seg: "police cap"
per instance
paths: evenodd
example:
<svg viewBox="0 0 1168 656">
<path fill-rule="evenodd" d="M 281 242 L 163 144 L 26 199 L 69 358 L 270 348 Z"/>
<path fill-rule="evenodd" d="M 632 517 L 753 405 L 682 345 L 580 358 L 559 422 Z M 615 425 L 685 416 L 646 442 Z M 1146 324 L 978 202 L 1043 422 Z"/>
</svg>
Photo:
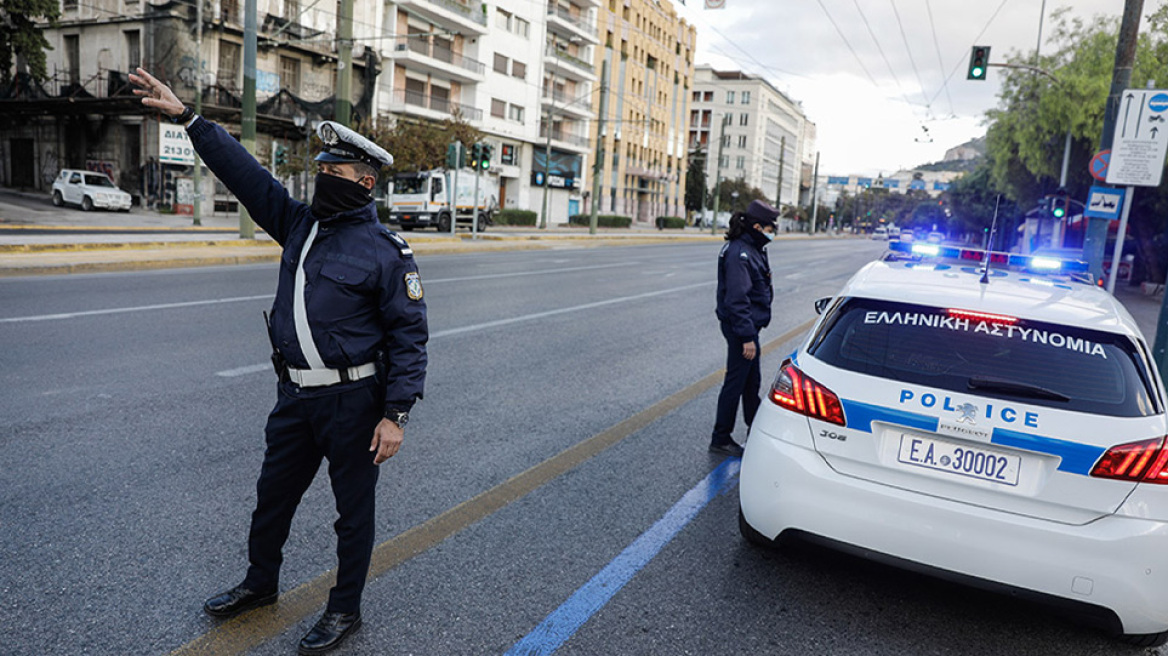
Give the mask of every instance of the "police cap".
<svg viewBox="0 0 1168 656">
<path fill-rule="evenodd" d="M 777 217 L 779 216 L 780 211 L 760 200 L 753 200 L 745 212 L 746 224 L 756 224 L 775 226 Z"/>
<path fill-rule="evenodd" d="M 314 160 L 321 162 L 358 162 L 367 164 L 375 168 L 388 167 L 393 163 L 393 156 L 373 142 L 341 124 L 333 121 L 322 121 L 317 128 L 317 135 L 323 143 L 323 149 Z"/>
</svg>

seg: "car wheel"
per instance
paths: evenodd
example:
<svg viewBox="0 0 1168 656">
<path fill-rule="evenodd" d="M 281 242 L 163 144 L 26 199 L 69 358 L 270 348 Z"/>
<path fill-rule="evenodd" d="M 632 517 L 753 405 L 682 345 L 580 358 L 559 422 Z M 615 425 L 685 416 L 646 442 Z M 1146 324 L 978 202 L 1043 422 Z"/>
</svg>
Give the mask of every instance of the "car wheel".
<svg viewBox="0 0 1168 656">
<path fill-rule="evenodd" d="M 438 218 L 437 224 L 437 228 L 439 232 L 449 232 L 451 227 L 451 218 L 449 214 L 440 214 Z"/>
<path fill-rule="evenodd" d="M 746 521 L 740 506 L 738 516 L 739 530 L 745 540 L 752 545 L 769 549 L 775 547 L 775 543 L 771 540 L 767 538 L 755 529 Z"/>
<path fill-rule="evenodd" d="M 62 207 L 64 204 L 63 198 L 60 191 L 54 190 L 52 194 L 52 204 L 57 207 Z"/>
<path fill-rule="evenodd" d="M 87 211 L 92 211 L 94 207 L 92 199 L 88 196 L 84 196 L 81 206 L 82 210 Z"/>
<path fill-rule="evenodd" d="M 1164 645 L 1168 640 L 1168 631 L 1163 633 L 1143 634 L 1125 634 L 1120 636 L 1119 640 L 1124 643 L 1135 646 L 1142 647 L 1156 647 Z"/>
<path fill-rule="evenodd" d="M 491 223 L 489 216 L 485 214 L 480 213 L 478 217 L 478 221 L 477 228 L 479 232 L 484 232 Z"/>
</svg>

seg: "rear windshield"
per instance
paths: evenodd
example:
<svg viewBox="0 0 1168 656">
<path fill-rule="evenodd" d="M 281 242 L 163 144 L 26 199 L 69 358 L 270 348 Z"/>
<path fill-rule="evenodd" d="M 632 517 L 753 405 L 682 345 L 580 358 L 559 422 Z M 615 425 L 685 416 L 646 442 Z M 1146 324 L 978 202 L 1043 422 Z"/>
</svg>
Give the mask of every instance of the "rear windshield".
<svg viewBox="0 0 1168 656">
<path fill-rule="evenodd" d="M 1160 412 L 1152 381 L 1135 344 L 1123 335 L 1026 320 L 1012 322 L 951 314 L 948 309 L 852 297 L 837 306 L 816 336 L 808 352 L 826 363 L 855 372 L 909 383 L 997 398 L 1019 400 L 1035 405 L 1121 417 L 1151 416 Z"/>
<path fill-rule="evenodd" d="M 408 177 L 402 177 L 394 178 L 394 194 L 416 194 L 423 193 L 424 185 L 427 178 L 419 176 L 412 176 Z"/>
</svg>

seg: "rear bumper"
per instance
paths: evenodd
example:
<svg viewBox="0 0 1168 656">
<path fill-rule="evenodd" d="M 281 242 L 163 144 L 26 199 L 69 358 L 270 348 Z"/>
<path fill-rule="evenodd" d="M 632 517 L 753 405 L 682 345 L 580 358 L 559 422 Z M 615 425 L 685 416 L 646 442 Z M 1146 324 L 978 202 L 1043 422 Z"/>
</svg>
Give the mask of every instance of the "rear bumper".
<svg viewBox="0 0 1168 656">
<path fill-rule="evenodd" d="M 428 226 L 436 224 L 437 220 L 437 214 L 428 212 L 391 212 L 389 216 L 391 222 L 407 226 Z"/>
<path fill-rule="evenodd" d="M 774 538 L 785 532 L 803 533 L 874 552 L 884 560 L 897 559 L 974 579 L 1111 610 L 1118 618 L 1123 633 L 1144 634 L 1168 631 L 1168 567 L 1163 559 L 1168 550 L 1168 524 L 1159 521 L 1110 515 L 1077 527 L 964 504 L 840 475 L 816 451 L 778 439 L 760 430 L 762 422 L 755 422 L 741 467 L 740 501 L 745 520 L 766 537 Z"/>
</svg>

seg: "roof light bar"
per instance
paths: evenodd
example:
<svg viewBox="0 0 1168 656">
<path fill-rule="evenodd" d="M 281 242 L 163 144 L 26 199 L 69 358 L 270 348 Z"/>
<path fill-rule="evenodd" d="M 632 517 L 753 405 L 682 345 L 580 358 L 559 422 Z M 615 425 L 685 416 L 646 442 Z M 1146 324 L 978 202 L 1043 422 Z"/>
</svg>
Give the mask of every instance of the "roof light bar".
<svg viewBox="0 0 1168 656">
<path fill-rule="evenodd" d="M 990 250 L 988 260 L 993 264 L 1046 273 L 1085 273 L 1089 270 L 1087 263 L 1080 260 L 1073 260 L 1037 255 L 1024 255 Z M 986 259 L 986 251 L 981 249 L 963 248 L 933 244 L 894 242 L 889 245 L 890 250 L 910 254 L 917 257 L 947 258 L 963 260 L 980 263 Z"/>
</svg>

